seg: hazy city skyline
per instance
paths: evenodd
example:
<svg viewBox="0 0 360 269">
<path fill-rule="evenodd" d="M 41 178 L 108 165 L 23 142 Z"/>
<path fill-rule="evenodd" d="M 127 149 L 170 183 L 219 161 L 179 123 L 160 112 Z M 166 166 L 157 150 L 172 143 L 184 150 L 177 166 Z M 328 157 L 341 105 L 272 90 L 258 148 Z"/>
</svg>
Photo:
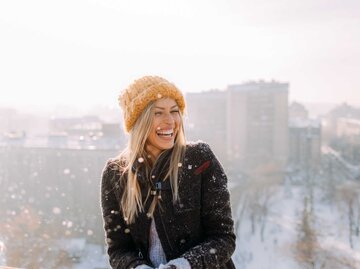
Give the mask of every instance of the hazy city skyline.
<svg viewBox="0 0 360 269">
<path fill-rule="evenodd" d="M 360 82 L 357 74 L 360 69 L 360 2 L 355 0 L 343 1 L 338 0 L 326 1 L 283 1 L 269 2 L 264 0 L 248 1 L 179 1 L 142 1 L 86 0 L 54 2 L 37 0 L 33 1 L 0 2 L 0 33 L 3 39 L 0 44 L 1 106 L 42 106 L 67 105 L 79 107 L 90 107 L 96 104 L 115 105 L 118 92 L 135 78 L 144 74 L 159 74 L 174 82 L 185 92 L 205 91 L 213 88 L 224 89 L 230 84 L 238 84 L 251 80 L 274 80 L 290 83 L 289 99 L 303 102 L 350 103 L 355 105 L 360 104 Z"/>
</svg>

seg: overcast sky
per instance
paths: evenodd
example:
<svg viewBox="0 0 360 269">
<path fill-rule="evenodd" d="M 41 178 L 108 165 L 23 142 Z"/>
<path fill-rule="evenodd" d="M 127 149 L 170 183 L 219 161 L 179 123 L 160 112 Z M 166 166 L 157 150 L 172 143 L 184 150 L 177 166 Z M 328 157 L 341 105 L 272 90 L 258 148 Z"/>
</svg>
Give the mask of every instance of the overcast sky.
<svg viewBox="0 0 360 269">
<path fill-rule="evenodd" d="M 183 0 L 179 1 L 165 0 L 138 1 L 102 0 L 64 0 L 60 1 L 38 0 L 0 0 L 0 105 L 17 106 L 27 105 L 38 106 L 61 104 L 87 107 L 97 103 L 115 105 L 118 93 L 135 78 L 147 74 L 161 75 L 178 85 L 184 92 L 206 90 L 214 88 L 223 89 L 229 84 L 241 83 L 250 80 L 277 80 L 290 83 L 290 100 L 313 102 L 347 102 L 351 104 L 360 104 L 360 0 Z"/>
</svg>

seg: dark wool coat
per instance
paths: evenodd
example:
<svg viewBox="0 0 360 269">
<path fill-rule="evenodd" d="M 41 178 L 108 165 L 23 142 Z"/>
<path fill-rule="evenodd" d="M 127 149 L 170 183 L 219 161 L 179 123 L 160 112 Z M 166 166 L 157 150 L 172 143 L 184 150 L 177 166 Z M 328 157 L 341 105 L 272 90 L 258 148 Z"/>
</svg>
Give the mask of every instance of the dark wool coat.
<svg viewBox="0 0 360 269">
<path fill-rule="evenodd" d="M 160 241 L 168 261 L 180 257 L 186 258 L 189 262 L 192 269 L 215 268 L 235 268 L 231 258 L 235 248 L 235 235 L 233 229 L 233 222 L 231 214 L 229 194 L 227 187 L 227 178 L 221 165 L 207 144 L 200 142 L 186 145 L 184 163 L 180 164 L 179 177 L 179 202 L 172 203 L 172 193 L 169 180 L 163 181 L 164 174 L 168 167 L 171 150 L 168 150 L 160 156 L 151 173 L 154 183 L 161 181 L 161 193 L 162 199 L 157 206 L 153 216 Z M 132 170 L 138 170 L 138 178 L 145 204 L 145 212 L 140 213 L 134 224 L 126 225 L 119 206 L 124 188 L 123 186 L 124 178 L 120 182 L 119 159 L 109 159 L 103 171 L 101 187 L 101 203 L 109 257 L 112 268 L 117 269 L 133 268 L 140 264 L 147 264 L 152 266 L 148 256 L 149 243 L 149 233 L 151 220 L 146 214 L 152 200 L 152 196 L 145 202 L 148 189 L 151 184 L 141 168 L 142 163 L 138 163 Z"/>
</svg>

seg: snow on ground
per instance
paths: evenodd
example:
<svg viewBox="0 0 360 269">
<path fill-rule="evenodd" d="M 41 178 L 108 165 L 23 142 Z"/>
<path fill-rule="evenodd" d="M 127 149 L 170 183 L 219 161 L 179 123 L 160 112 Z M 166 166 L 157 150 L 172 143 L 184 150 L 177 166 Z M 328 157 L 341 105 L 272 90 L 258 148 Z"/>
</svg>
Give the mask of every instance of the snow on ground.
<svg viewBox="0 0 360 269">
<path fill-rule="evenodd" d="M 294 247 L 299 235 L 299 226 L 301 222 L 304 209 L 304 199 L 305 193 L 302 186 L 293 186 L 285 192 L 285 187 L 279 187 L 276 192 L 269 207 L 269 211 L 264 234 L 264 241 L 262 242 L 260 235 L 260 225 L 256 226 L 255 233 L 251 233 L 251 222 L 249 217 L 245 218 L 239 226 L 237 231 L 237 246 L 233 258 L 237 269 L 299 269 L 304 267 L 295 260 L 295 256 Z M 340 206 L 335 205 L 331 206 L 322 200 L 322 195 L 320 191 L 315 191 L 314 196 L 314 229 L 315 227 L 318 242 L 322 249 L 329 255 L 333 257 L 347 258 L 353 261 L 352 267 L 338 267 L 341 268 L 360 268 L 360 237 L 354 237 L 354 249 L 350 248 L 347 229 L 347 220 Z M 233 212 L 236 219 L 237 212 Z"/>
<path fill-rule="evenodd" d="M 73 266 L 72 269 L 105 269 L 110 268 L 109 264 L 108 263 L 108 258 L 106 254 L 104 254 L 103 248 L 101 245 L 91 244 L 87 244 L 84 250 L 83 254 L 81 258 L 81 262 Z"/>
<path fill-rule="evenodd" d="M 315 196 L 318 197 L 315 206 L 316 221 L 318 233 L 318 241 L 322 248 L 330 252 L 343 257 L 355 260 L 359 264 L 358 268 L 360 268 L 360 238 L 353 235 L 353 248 L 350 247 L 349 238 L 348 224 L 348 220 L 347 213 L 344 207 L 338 204 L 329 205 L 329 203 L 321 202 L 321 193 Z"/>
<path fill-rule="evenodd" d="M 253 236 L 251 230 L 251 222 L 247 219 L 241 224 L 240 228 L 237 232 L 237 247 L 233 257 L 237 269 L 271 269 L 275 268 L 280 269 L 297 268 L 292 258 L 291 247 L 296 237 L 296 225 L 301 204 L 299 200 L 299 190 L 293 190 L 293 198 L 286 198 L 282 190 L 278 190 L 266 226 L 265 231 L 264 242 L 261 242 L 260 234 L 257 230 Z M 256 227 L 258 231 L 260 228 Z"/>
</svg>

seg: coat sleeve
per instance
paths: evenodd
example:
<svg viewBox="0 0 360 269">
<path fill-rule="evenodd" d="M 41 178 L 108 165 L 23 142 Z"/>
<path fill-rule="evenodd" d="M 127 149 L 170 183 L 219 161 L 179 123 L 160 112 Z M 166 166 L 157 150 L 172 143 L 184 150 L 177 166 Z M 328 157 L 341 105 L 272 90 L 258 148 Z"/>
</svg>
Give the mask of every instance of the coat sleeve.
<svg viewBox="0 0 360 269">
<path fill-rule="evenodd" d="M 108 160 L 102 172 L 101 183 L 101 206 L 106 239 L 110 264 L 113 269 L 117 269 L 134 268 L 138 265 L 148 263 L 140 256 L 132 239 L 130 231 L 125 222 L 120 208 L 119 201 L 115 193 L 116 192 L 120 192 L 119 174 L 116 167 L 118 167 L 114 161 Z"/>
<path fill-rule="evenodd" d="M 202 183 L 201 190 L 202 194 L 201 201 L 201 215 L 204 238 L 203 242 L 181 255 L 188 260 L 192 269 L 215 268 L 220 268 L 230 260 L 235 248 L 235 236 L 233 228 L 233 221 L 231 213 L 230 199 L 227 187 L 227 178 L 220 163 L 207 144 L 200 143 L 201 151 L 205 158 L 211 162 L 208 168 L 202 172 Z"/>
</svg>

